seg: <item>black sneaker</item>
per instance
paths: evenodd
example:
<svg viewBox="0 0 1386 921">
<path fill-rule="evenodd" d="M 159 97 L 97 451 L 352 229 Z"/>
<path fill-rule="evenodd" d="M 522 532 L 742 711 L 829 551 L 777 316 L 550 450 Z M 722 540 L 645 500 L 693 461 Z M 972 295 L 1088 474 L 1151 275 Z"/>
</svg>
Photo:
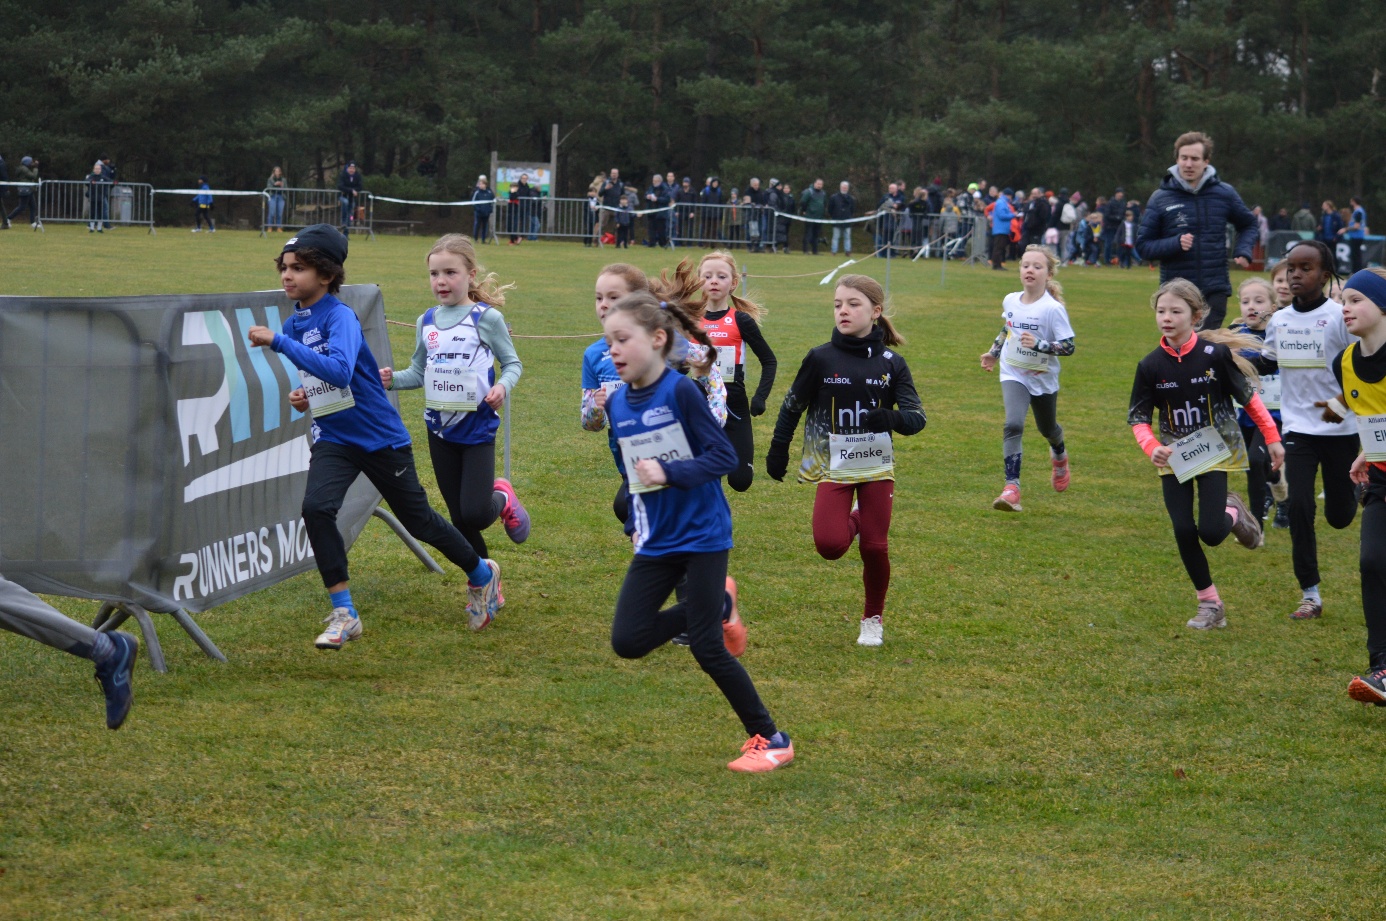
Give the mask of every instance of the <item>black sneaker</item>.
<svg viewBox="0 0 1386 921">
<path fill-rule="evenodd" d="M 1364 676 L 1354 677 L 1347 690 L 1348 696 L 1353 700 L 1378 706 L 1386 706 L 1386 668 L 1378 668 Z"/>
<path fill-rule="evenodd" d="M 113 730 L 121 727 L 132 705 L 133 697 L 130 680 L 137 657 L 139 644 L 133 636 L 122 632 L 112 632 L 109 637 L 115 649 L 114 653 L 107 661 L 96 665 L 95 676 L 101 685 L 106 699 L 106 717 L 108 728 Z"/>
<path fill-rule="evenodd" d="M 691 646 L 691 639 L 688 633 L 684 632 L 673 638 L 671 642 L 675 645 L 686 647 Z"/>
<path fill-rule="evenodd" d="M 1290 523 L 1288 505 L 1285 503 L 1277 503 L 1273 524 L 1274 529 L 1289 529 Z"/>
</svg>

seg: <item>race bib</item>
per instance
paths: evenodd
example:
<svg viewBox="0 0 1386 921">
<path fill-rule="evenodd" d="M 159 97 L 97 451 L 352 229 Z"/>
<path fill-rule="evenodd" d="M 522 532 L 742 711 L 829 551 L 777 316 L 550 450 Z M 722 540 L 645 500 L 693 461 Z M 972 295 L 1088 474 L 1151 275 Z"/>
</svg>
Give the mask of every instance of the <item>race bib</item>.
<svg viewBox="0 0 1386 921">
<path fill-rule="evenodd" d="M 1223 438 L 1215 428 L 1209 426 L 1200 429 L 1188 436 L 1172 443 L 1168 464 L 1181 484 L 1212 469 L 1220 463 L 1231 458 L 1231 451 Z"/>
<path fill-rule="evenodd" d="M 1280 375 L 1278 374 L 1265 375 L 1260 378 L 1260 384 L 1257 390 L 1263 403 L 1268 410 L 1279 410 L 1281 406 L 1282 383 Z"/>
<path fill-rule="evenodd" d="M 733 381 L 737 362 L 737 354 L 738 348 L 734 346 L 716 346 L 716 365 L 725 381 Z"/>
<path fill-rule="evenodd" d="M 1020 335 L 1011 329 L 1008 334 L 1001 353 L 1002 360 L 1013 367 L 1033 371 L 1048 371 L 1050 362 L 1050 355 L 1020 345 Z"/>
<path fill-rule="evenodd" d="M 310 414 L 315 419 L 319 419 L 355 406 L 355 400 L 350 388 L 340 388 L 323 381 L 306 371 L 300 369 L 299 375 L 309 403 Z"/>
<path fill-rule="evenodd" d="M 478 408 L 480 397 L 480 379 L 475 369 L 459 363 L 448 363 L 441 355 L 428 363 L 425 375 L 425 405 L 427 409 L 452 412 L 473 412 Z"/>
<path fill-rule="evenodd" d="M 618 389 L 624 385 L 623 381 L 618 380 L 616 381 L 605 381 L 601 382 L 601 388 L 608 398 Z"/>
<path fill-rule="evenodd" d="M 890 433 L 829 434 L 829 470 L 834 471 L 847 471 L 864 474 L 878 473 L 889 474 L 893 468 L 893 444 Z"/>
<path fill-rule="evenodd" d="M 653 459 L 671 462 L 692 459 L 693 455 L 681 424 L 674 422 L 668 425 L 636 435 L 622 437 L 618 439 L 629 481 L 629 492 L 635 494 L 649 493 L 663 489 L 664 485 L 643 485 L 634 469 L 640 460 Z"/>
<path fill-rule="evenodd" d="M 1357 420 L 1361 444 L 1366 460 L 1373 462 L 1386 462 L 1386 415 L 1365 416 L 1357 415 Z"/>
<path fill-rule="evenodd" d="M 1326 368 L 1324 329 L 1320 327 L 1294 326 L 1286 326 L 1279 329 L 1276 336 L 1276 350 L 1278 363 L 1281 367 L 1300 368 Z"/>
</svg>

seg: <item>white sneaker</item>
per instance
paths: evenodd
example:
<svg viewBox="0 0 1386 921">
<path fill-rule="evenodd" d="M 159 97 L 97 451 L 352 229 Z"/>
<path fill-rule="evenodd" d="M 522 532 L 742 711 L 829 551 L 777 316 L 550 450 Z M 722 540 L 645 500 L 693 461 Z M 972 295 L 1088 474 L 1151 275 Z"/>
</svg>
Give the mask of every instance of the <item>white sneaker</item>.
<svg viewBox="0 0 1386 921">
<path fill-rule="evenodd" d="M 486 585 L 479 587 L 468 586 L 469 600 L 467 606 L 469 621 L 469 628 L 473 631 L 482 630 L 490 624 L 498 611 L 501 588 L 500 566 L 493 560 L 483 560 L 491 570 L 492 578 Z"/>
<path fill-rule="evenodd" d="M 880 614 L 872 617 L 863 619 L 860 623 L 860 633 L 857 641 L 858 645 L 875 647 L 883 645 L 883 623 Z"/>
<path fill-rule="evenodd" d="M 363 631 L 359 616 L 353 615 L 349 609 L 342 607 L 334 609 L 324 621 L 328 625 L 325 631 L 318 636 L 315 642 L 316 647 L 320 649 L 339 649 L 347 642 L 359 637 Z"/>
</svg>

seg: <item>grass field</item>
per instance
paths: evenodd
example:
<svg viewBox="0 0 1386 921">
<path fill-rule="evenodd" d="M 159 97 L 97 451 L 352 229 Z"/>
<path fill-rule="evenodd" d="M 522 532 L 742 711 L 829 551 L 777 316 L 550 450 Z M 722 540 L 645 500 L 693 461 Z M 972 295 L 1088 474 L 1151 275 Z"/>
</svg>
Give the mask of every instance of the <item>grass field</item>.
<svg viewBox="0 0 1386 921">
<path fill-rule="evenodd" d="M 526 372 L 514 398 L 514 478 L 536 521 L 531 540 L 515 547 L 496 525 L 488 536 L 505 573 L 507 608 L 489 631 L 466 631 L 464 577 L 428 575 L 380 523 L 371 524 L 353 551 L 353 590 L 367 633 L 338 654 L 311 648 L 326 602 L 314 573 L 198 617 L 231 662 L 210 662 L 166 620 L 159 620 L 170 672 L 136 671 L 136 707 L 122 731 L 107 732 L 90 666 L 9 634 L 0 635 L 0 918 L 1255 918 L 1363 917 L 1386 899 L 1372 828 L 1386 806 L 1379 751 L 1384 715 L 1345 698 L 1347 679 L 1366 664 L 1357 574 L 1357 530 L 1318 529 L 1327 615 L 1315 623 L 1287 619 L 1298 598 L 1285 531 L 1251 554 L 1229 541 L 1209 554 L 1231 627 L 1206 636 L 1183 628 L 1195 606 L 1150 467 L 1124 424 L 1134 363 L 1155 344 L 1149 270 L 1067 269 L 1062 275 L 1079 349 L 1064 365 L 1060 414 L 1075 467 L 1070 492 L 1050 491 L 1044 441 L 1028 430 L 1023 514 L 1008 516 L 988 508 L 1001 485 L 999 385 L 976 364 L 997 329 L 1001 296 L 1019 287 L 1015 274 L 970 267 L 893 263 L 890 284 L 929 424 L 919 436 L 900 440 L 885 647 L 855 646 L 862 587 L 856 554 L 831 564 L 814 555 L 809 527 L 812 487 L 759 478 L 748 493 L 731 495 L 737 547 L 731 558 L 751 636 L 745 664 L 799 754 L 791 768 L 758 778 L 725 770 L 743 735 L 730 709 L 684 649 L 667 647 L 636 663 L 618 660 L 607 645 L 611 613 L 630 550 L 608 507 L 617 482 L 604 437 L 578 428 L 580 339 L 519 339 Z M 283 237 L 51 230 L 0 236 L 1 294 L 98 295 L 255 290 L 278 284 L 270 262 Z M 519 284 L 504 312 L 521 337 L 596 332 L 590 296 L 596 269 L 617 254 L 564 243 L 487 248 L 487 266 Z M 806 350 L 829 337 L 831 293 L 813 278 L 761 279 L 752 288 L 771 309 L 765 330 L 782 363 L 769 414 L 756 421 L 761 457 L 781 398 Z M 381 284 L 390 318 L 410 322 L 429 305 L 422 238 L 353 239 L 348 280 Z M 828 271 L 838 258 L 758 255 L 745 258 L 753 275 Z M 403 394 L 404 419 L 420 440 L 422 397 Z M 395 327 L 394 360 L 407 362 L 412 333 Z M 628 251 L 647 270 L 668 263 L 666 252 Z M 59 599 L 59 608 L 86 620 L 96 605 Z"/>
</svg>

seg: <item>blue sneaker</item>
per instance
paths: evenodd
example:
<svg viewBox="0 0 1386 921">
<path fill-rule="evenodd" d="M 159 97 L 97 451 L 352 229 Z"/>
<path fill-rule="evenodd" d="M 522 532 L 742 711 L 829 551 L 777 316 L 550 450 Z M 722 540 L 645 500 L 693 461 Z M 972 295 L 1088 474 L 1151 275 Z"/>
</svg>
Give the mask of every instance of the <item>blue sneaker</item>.
<svg viewBox="0 0 1386 921">
<path fill-rule="evenodd" d="M 113 730 L 120 728 L 130 711 L 133 701 L 131 678 L 139 647 L 138 641 L 131 635 L 121 632 L 112 632 L 108 635 L 115 652 L 107 661 L 96 665 L 95 676 L 102 686 L 106 701 L 106 719 L 108 727 Z"/>
<path fill-rule="evenodd" d="M 500 566 L 493 560 L 483 560 L 491 570 L 492 578 L 483 586 L 477 587 L 468 585 L 469 600 L 467 606 L 469 618 L 469 628 L 473 631 L 480 631 L 492 622 L 499 608 L 501 585 Z"/>
</svg>

